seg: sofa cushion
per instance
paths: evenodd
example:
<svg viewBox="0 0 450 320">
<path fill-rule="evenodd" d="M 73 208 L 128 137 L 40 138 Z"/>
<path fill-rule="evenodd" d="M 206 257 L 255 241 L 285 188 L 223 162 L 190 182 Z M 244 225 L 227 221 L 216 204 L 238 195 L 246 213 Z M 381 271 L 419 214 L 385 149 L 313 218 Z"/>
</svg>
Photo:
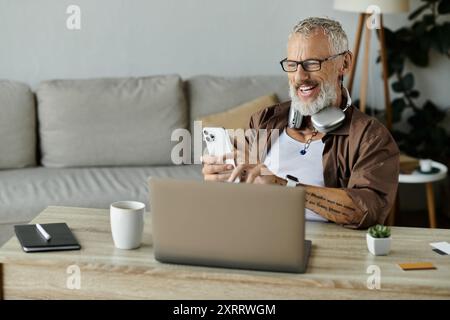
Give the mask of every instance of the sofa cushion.
<svg viewBox="0 0 450 320">
<path fill-rule="evenodd" d="M 134 200 L 148 203 L 149 198 L 148 183 L 148 177 L 168 177 L 180 179 L 202 179 L 201 165 L 183 165 L 171 166 L 138 167 L 66 168 L 49 168 L 41 167 L 0 171 L 0 224 L 25 222 L 32 219 L 48 206 L 70 206 L 100 208 L 107 209 L 112 202 L 123 200 Z"/>
<path fill-rule="evenodd" d="M 36 165 L 36 114 L 34 96 L 29 87 L 23 84 L 11 81 L 1 80 L 0 83 L 0 169 L 19 168 Z"/>
<path fill-rule="evenodd" d="M 280 101 L 285 101 L 289 99 L 288 81 L 286 75 L 278 76 L 261 76 L 239 77 L 227 77 L 207 76 L 206 75 L 193 77 L 187 80 L 186 84 L 190 106 L 190 128 L 193 129 L 193 121 L 203 116 L 211 114 L 225 111 L 239 105 L 257 98 L 264 95 L 275 93 Z"/>
<path fill-rule="evenodd" d="M 270 95 L 267 95 L 253 100 L 223 112 L 216 113 L 199 118 L 198 120 L 202 122 L 202 127 L 222 127 L 228 129 L 245 129 L 249 128 L 249 120 L 253 114 L 265 108 L 273 105 L 279 103 L 277 96 L 274 94 Z"/>
<path fill-rule="evenodd" d="M 175 75 L 151 77 L 77 80 L 59 80 L 47 81 L 40 84 L 37 91 L 38 105 L 39 129 L 41 141 L 42 164 L 47 167 L 117 166 L 122 165 L 158 165 L 171 164 L 170 156 L 172 147 L 171 136 L 172 131 L 177 128 L 187 128 L 187 108 L 181 78 Z"/>
</svg>

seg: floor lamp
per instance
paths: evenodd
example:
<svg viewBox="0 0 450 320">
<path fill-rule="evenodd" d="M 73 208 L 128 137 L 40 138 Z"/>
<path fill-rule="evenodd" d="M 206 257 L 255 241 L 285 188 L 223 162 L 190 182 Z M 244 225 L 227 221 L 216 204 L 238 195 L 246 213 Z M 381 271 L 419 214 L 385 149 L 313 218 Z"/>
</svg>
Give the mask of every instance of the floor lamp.
<svg viewBox="0 0 450 320">
<path fill-rule="evenodd" d="M 359 17 L 354 47 L 353 51 L 354 55 L 354 63 L 350 75 L 348 83 L 348 89 L 351 95 L 352 91 L 356 68 L 363 32 L 365 30 L 364 47 L 364 52 L 361 77 L 360 94 L 360 103 L 359 107 L 362 112 L 366 112 L 366 107 L 369 65 L 369 55 L 370 49 L 371 31 L 375 30 L 378 34 L 382 67 L 383 86 L 386 115 L 386 126 L 390 131 L 392 128 L 392 109 L 390 100 L 388 76 L 387 58 L 383 22 L 383 14 L 407 12 L 409 9 L 409 0 L 334 0 L 334 9 L 344 11 L 359 13 Z"/>
</svg>

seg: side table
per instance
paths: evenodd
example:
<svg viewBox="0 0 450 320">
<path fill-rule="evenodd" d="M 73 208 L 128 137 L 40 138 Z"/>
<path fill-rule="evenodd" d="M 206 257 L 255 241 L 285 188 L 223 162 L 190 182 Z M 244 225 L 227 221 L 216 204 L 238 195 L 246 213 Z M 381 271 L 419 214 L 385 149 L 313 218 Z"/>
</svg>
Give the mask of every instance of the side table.
<svg viewBox="0 0 450 320">
<path fill-rule="evenodd" d="M 437 226 L 436 220 L 435 203 L 433 188 L 433 182 L 445 179 L 447 175 L 448 169 L 444 164 L 438 162 L 432 161 L 432 165 L 433 171 L 430 173 L 423 173 L 418 169 L 414 170 L 411 174 L 399 174 L 399 183 L 421 183 L 425 184 L 426 190 L 428 213 L 429 219 L 429 223 L 431 228 L 436 228 Z M 392 218 L 395 219 L 395 217 Z"/>
</svg>

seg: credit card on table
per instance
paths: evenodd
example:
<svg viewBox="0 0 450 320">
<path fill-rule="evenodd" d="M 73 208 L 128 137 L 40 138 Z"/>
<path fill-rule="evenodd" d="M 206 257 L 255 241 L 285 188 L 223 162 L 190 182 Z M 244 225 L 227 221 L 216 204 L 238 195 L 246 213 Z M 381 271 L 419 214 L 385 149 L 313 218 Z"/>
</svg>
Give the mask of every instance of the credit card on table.
<svg viewBox="0 0 450 320">
<path fill-rule="evenodd" d="M 436 268 L 432 263 L 426 262 L 420 262 L 418 263 L 399 263 L 399 265 L 402 269 L 406 271 L 413 270 L 425 270 L 436 269 Z"/>
</svg>

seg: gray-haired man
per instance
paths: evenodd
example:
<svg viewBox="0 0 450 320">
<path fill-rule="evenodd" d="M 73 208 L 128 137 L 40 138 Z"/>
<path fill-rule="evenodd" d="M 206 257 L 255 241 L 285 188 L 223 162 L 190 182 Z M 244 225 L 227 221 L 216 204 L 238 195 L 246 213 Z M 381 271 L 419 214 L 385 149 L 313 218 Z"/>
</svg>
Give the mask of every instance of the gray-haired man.
<svg viewBox="0 0 450 320">
<path fill-rule="evenodd" d="M 306 188 L 306 213 L 308 218 L 315 220 L 326 220 L 354 228 L 364 228 L 374 224 L 384 222 L 394 202 L 398 184 L 399 162 L 399 150 L 394 140 L 386 128 L 375 119 L 364 114 L 352 106 L 345 110 L 345 120 L 338 128 L 326 133 L 318 132 L 311 122 L 311 116 L 327 107 L 344 109 L 348 98 L 344 93 L 343 78 L 350 70 L 352 65 L 352 54 L 348 49 L 348 40 L 339 22 L 324 18 L 307 18 L 296 25 L 288 40 L 287 58 L 281 61 L 283 69 L 288 75 L 291 100 L 265 109 L 250 118 L 250 127 L 257 129 L 269 129 L 267 156 L 257 164 L 241 164 L 232 172 L 215 157 L 204 157 L 203 173 L 206 180 L 223 181 L 232 181 L 240 175 L 242 182 L 286 185 L 288 175 L 297 177 L 301 185 Z M 291 107 L 304 117 L 301 126 L 297 128 L 288 127 L 289 112 Z M 279 151 L 277 157 L 271 152 L 270 129 L 279 129 L 281 133 L 274 143 Z"/>
</svg>

